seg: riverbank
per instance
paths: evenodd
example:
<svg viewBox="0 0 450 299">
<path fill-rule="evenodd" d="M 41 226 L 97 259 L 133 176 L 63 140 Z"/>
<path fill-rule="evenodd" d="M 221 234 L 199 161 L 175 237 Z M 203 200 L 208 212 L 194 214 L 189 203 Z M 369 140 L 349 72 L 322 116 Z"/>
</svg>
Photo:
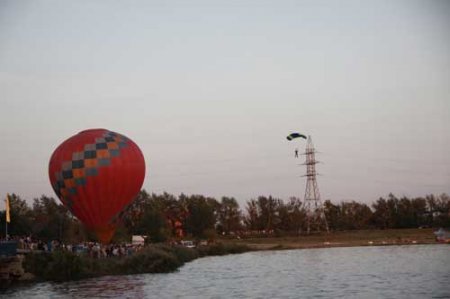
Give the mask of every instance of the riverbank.
<svg viewBox="0 0 450 299">
<path fill-rule="evenodd" d="M 401 229 L 379 230 L 366 230 L 344 231 L 339 231 L 328 233 L 317 233 L 309 235 L 305 235 L 284 237 L 261 237 L 241 239 L 239 242 L 254 250 L 269 250 L 292 249 L 324 248 L 331 247 L 377 246 L 396 245 L 435 244 L 436 242 L 433 232 L 435 229 L 428 228 L 424 229 Z M 229 242 L 235 242 L 234 240 Z"/>
<path fill-rule="evenodd" d="M 122 275 L 146 273 L 165 273 L 175 271 L 188 262 L 201 257 L 241 253 L 251 251 L 297 249 L 340 247 L 431 244 L 436 244 L 432 229 L 399 229 L 397 230 L 371 230 L 324 233 L 298 236 L 294 237 L 265 237 L 234 239 L 220 239 L 215 244 L 193 248 L 188 248 L 180 246 L 172 246 L 160 244 L 147 246 L 141 251 L 129 256 L 120 258 L 92 258 L 88 256 L 78 255 L 65 251 L 59 251 L 52 253 L 32 253 L 20 258 L 20 263 L 14 263 L 11 272 L 21 274 L 13 277 L 13 281 L 8 281 L 9 285 L 25 281 L 31 282 L 46 281 L 54 281 L 58 282 L 110 275 Z"/>
<path fill-rule="evenodd" d="M 22 283 L 28 283 L 46 281 L 61 282 L 110 275 L 123 275 L 149 273 L 166 273 L 175 271 L 187 262 L 202 257 L 241 253 L 254 250 L 244 244 L 225 243 L 219 242 L 215 244 L 193 248 L 189 248 L 181 246 L 171 246 L 163 244 L 150 245 L 132 255 L 120 257 L 94 258 L 87 255 L 79 255 L 66 250 L 58 250 L 50 253 L 46 252 L 33 252 L 23 255 L 0 258 L 0 263 L 5 271 L 5 277 L 0 279 L 0 289 Z"/>
</svg>

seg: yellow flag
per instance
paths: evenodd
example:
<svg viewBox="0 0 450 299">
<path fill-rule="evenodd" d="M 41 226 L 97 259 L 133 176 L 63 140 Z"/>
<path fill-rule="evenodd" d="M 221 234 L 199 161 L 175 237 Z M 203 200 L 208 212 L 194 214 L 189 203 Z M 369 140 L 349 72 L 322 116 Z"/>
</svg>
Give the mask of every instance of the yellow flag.
<svg viewBox="0 0 450 299">
<path fill-rule="evenodd" d="M 6 198 L 5 202 L 6 200 L 6 222 L 9 223 L 10 223 L 10 209 L 9 198 L 9 194 L 7 194 Z"/>
</svg>

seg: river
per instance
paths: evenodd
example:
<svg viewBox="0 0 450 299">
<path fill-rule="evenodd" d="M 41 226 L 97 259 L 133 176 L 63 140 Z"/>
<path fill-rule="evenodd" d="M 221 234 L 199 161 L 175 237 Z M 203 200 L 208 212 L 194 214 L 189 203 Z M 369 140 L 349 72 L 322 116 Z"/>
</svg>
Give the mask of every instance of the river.
<svg viewBox="0 0 450 299">
<path fill-rule="evenodd" d="M 147 274 L 123 276 L 112 276 L 65 283 L 41 283 L 12 289 L 0 295 L 6 298 L 187 298 L 412 298 L 450 298 L 450 245 L 410 245 L 403 246 L 331 248 L 278 251 L 253 252 L 235 255 L 201 258 L 186 264 L 177 272 L 166 274 Z"/>
</svg>

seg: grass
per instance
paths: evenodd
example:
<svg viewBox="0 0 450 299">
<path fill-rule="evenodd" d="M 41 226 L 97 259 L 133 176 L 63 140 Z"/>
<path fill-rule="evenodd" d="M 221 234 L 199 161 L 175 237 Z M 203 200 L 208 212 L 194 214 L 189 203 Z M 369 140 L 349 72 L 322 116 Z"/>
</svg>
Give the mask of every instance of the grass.
<svg viewBox="0 0 450 299">
<path fill-rule="evenodd" d="M 422 244 L 428 244 L 435 243 L 435 239 L 433 233 L 433 229 L 392 229 L 390 230 L 368 230 L 340 231 L 328 233 L 319 233 L 290 237 L 244 238 L 239 242 L 256 250 L 274 249 L 315 248 L 321 247 L 354 246 L 383 245 Z"/>
</svg>

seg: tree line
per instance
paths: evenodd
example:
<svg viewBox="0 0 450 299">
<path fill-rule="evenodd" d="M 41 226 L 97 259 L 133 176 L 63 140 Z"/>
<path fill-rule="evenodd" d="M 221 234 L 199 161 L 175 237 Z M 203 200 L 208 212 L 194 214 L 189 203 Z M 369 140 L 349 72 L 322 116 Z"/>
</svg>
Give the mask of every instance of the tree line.
<svg viewBox="0 0 450 299">
<path fill-rule="evenodd" d="M 212 239 L 219 235 L 263 235 L 267 234 L 280 235 L 294 235 L 306 232 L 306 214 L 303 203 L 297 198 L 293 197 L 286 201 L 270 196 L 261 196 L 247 201 L 242 209 L 234 197 L 223 197 L 219 200 L 201 195 L 182 195 L 176 196 L 168 193 L 150 194 L 143 189 L 124 213 L 113 241 L 117 242 L 129 240 L 131 235 L 146 235 L 154 242 L 160 242 L 176 238 L 201 238 Z M 450 197 L 446 194 L 412 198 L 404 197 L 398 198 L 390 193 L 386 198 L 381 197 L 370 205 L 353 201 L 343 201 L 335 204 L 329 200 L 324 201 L 324 211 L 330 230 L 387 229 L 393 228 L 450 227 Z M 31 207 L 19 195 L 13 194 L 10 198 L 10 208 L 11 222 L 8 227 L 9 236 L 31 236 L 44 240 L 58 239 L 64 242 L 72 243 L 95 239 L 94 235 L 84 228 L 58 200 L 44 195 L 34 200 Z M 5 236 L 5 210 L 0 215 L 0 235 Z"/>
</svg>

